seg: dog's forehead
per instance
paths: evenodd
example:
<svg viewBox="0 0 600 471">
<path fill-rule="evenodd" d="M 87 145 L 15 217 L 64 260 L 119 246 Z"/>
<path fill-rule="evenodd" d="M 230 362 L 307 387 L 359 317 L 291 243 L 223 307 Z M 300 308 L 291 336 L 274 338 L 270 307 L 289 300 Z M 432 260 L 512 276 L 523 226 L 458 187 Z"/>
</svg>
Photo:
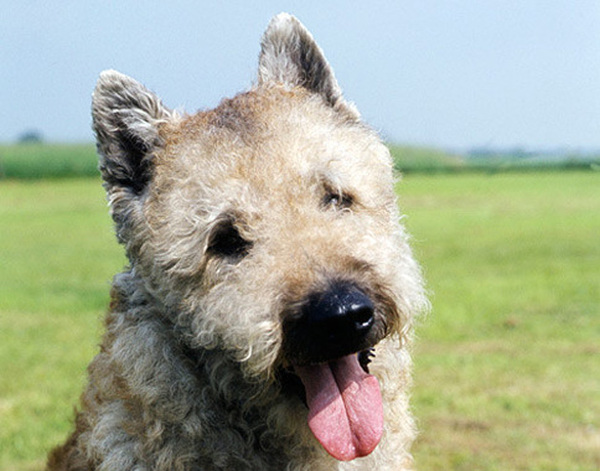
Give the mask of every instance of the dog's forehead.
<svg viewBox="0 0 600 471">
<path fill-rule="evenodd" d="M 298 89 L 287 90 L 282 87 L 270 87 L 251 91 L 223 101 L 215 110 L 198 113 L 183 120 L 176 133 L 171 130 L 165 153 L 160 159 L 157 188 L 177 188 L 177 192 L 185 192 L 189 201 L 202 201 L 205 207 L 220 205 L 239 206 L 236 201 L 246 200 L 250 194 L 253 200 L 265 200 L 270 206 L 280 200 L 285 204 L 306 197 L 325 186 L 355 194 L 363 193 L 365 198 L 379 201 L 393 197 L 390 192 L 393 180 L 389 153 L 374 132 L 360 122 L 350 120 L 329 106 L 319 97 Z"/>
</svg>

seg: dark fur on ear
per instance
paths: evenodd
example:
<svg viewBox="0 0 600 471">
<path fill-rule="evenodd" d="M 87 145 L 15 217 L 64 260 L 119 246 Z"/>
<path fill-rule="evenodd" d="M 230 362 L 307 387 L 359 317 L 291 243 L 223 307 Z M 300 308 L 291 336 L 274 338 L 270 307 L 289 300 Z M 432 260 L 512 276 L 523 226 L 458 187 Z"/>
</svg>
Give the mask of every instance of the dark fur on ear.
<svg viewBox="0 0 600 471">
<path fill-rule="evenodd" d="M 262 38 L 259 62 L 259 84 L 279 83 L 293 87 L 298 86 L 321 95 L 326 102 L 335 108 L 346 112 L 355 119 L 359 119 L 359 113 L 353 105 L 345 101 L 332 69 L 321 50 L 308 30 L 294 17 L 286 13 L 281 13 L 271 20 Z"/>
<path fill-rule="evenodd" d="M 156 152 L 164 144 L 159 131 L 160 125 L 173 118 L 173 113 L 163 105 L 155 95 L 136 81 L 115 71 L 106 71 L 101 74 L 93 94 L 92 105 L 93 127 L 96 134 L 98 151 L 100 159 L 99 166 L 107 193 L 112 215 L 115 222 L 119 241 L 127 244 L 130 240 L 130 229 L 135 226 L 134 221 L 140 217 L 141 197 L 151 180 L 153 172 L 153 159 Z"/>
<path fill-rule="evenodd" d="M 166 121 L 172 114 L 154 94 L 134 80 L 115 71 L 106 71 L 101 74 L 94 92 L 92 105 L 93 127 L 96 134 L 98 151 L 100 155 L 100 169 L 105 182 L 105 187 L 109 192 L 116 187 L 129 190 L 138 196 L 143 191 L 151 178 L 153 152 L 162 145 L 158 129 L 160 123 Z"/>
</svg>

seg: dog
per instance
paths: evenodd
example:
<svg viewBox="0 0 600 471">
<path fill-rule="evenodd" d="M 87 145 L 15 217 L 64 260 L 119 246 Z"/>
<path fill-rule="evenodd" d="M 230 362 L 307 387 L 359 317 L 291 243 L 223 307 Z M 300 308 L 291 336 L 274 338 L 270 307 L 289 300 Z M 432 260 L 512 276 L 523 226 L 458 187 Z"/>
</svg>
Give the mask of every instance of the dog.
<svg viewBox="0 0 600 471">
<path fill-rule="evenodd" d="M 294 17 L 283 13 L 272 19 L 262 39 L 257 82 L 248 90 L 222 102 L 214 109 L 189 115 L 169 110 L 153 93 L 131 78 L 114 71 L 102 72 L 93 95 L 92 115 L 100 160 L 99 166 L 119 241 L 126 250 L 129 266 L 114 278 L 102 347 L 88 368 L 89 382 L 83 395 L 71 437 L 49 455 L 48 470 L 137 470 L 411 470 L 410 446 L 416 434 L 408 403 L 411 361 L 409 350 L 415 318 L 428 307 L 421 271 L 411 252 L 397 206 L 392 161 L 387 148 L 343 95 L 329 64 L 308 30 Z"/>
</svg>

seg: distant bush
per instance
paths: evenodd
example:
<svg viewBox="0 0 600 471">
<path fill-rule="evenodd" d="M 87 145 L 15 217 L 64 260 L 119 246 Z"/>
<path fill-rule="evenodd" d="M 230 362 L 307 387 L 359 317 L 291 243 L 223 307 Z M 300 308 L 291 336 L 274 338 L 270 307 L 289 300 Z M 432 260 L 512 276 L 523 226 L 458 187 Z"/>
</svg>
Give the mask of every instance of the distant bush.
<svg viewBox="0 0 600 471">
<path fill-rule="evenodd" d="M 18 138 L 18 143 L 23 144 L 38 144 L 43 142 L 43 136 L 41 132 L 36 130 L 27 130 L 21 134 Z"/>
<path fill-rule="evenodd" d="M 405 146 L 391 144 L 389 146 L 396 170 L 402 173 L 432 173 L 454 171 L 465 167 L 465 160 L 462 156 L 433 148 Z"/>
<path fill-rule="evenodd" d="M 544 171 L 591 170 L 597 171 L 600 167 L 600 154 L 549 153 L 526 151 L 517 148 L 512 151 L 476 150 L 468 152 L 463 155 L 449 152 L 440 149 L 404 146 L 390 145 L 390 151 L 394 161 L 395 169 L 402 173 L 451 173 L 474 172 L 492 173 Z"/>
</svg>

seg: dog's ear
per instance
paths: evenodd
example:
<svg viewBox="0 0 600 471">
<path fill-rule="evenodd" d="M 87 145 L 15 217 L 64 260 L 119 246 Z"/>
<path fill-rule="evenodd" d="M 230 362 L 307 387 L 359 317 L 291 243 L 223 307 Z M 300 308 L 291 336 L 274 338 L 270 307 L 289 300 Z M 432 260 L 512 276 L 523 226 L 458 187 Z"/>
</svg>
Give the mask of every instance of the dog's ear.
<svg viewBox="0 0 600 471">
<path fill-rule="evenodd" d="M 292 87 L 303 87 L 322 96 L 326 102 L 336 109 L 344 110 L 355 118 L 359 117 L 358 113 L 354 106 L 345 101 L 332 69 L 321 50 L 308 30 L 294 17 L 286 13 L 281 13 L 273 18 L 269 24 L 262 38 L 259 62 L 259 84 L 271 83 L 280 83 Z"/>
<path fill-rule="evenodd" d="M 133 79 L 114 71 L 106 71 L 101 74 L 93 94 L 92 105 L 93 128 L 96 134 L 98 151 L 100 159 L 99 166 L 107 193 L 112 216 L 116 226 L 118 240 L 127 245 L 128 256 L 133 249 L 132 242 L 132 232 L 143 223 L 141 208 L 142 196 L 152 178 L 155 153 L 164 145 L 158 129 L 161 125 L 176 116 L 163 105 L 155 95 Z"/>
<path fill-rule="evenodd" d="M 133 193 L 135 195 L 141 194 L 151 179 L 154 153 L 162 144 L 158 129 L 160 124 L 169 119 L 171 113 L 152 92 L 136 81 L 115 71 L 106 71 L 101 74 L 93 94 L 92 107 L 93 127 L 96 135 L 98 151 L 100 158 L 100 170 L 108 192 L 119 190 Z"/>
</svg>

